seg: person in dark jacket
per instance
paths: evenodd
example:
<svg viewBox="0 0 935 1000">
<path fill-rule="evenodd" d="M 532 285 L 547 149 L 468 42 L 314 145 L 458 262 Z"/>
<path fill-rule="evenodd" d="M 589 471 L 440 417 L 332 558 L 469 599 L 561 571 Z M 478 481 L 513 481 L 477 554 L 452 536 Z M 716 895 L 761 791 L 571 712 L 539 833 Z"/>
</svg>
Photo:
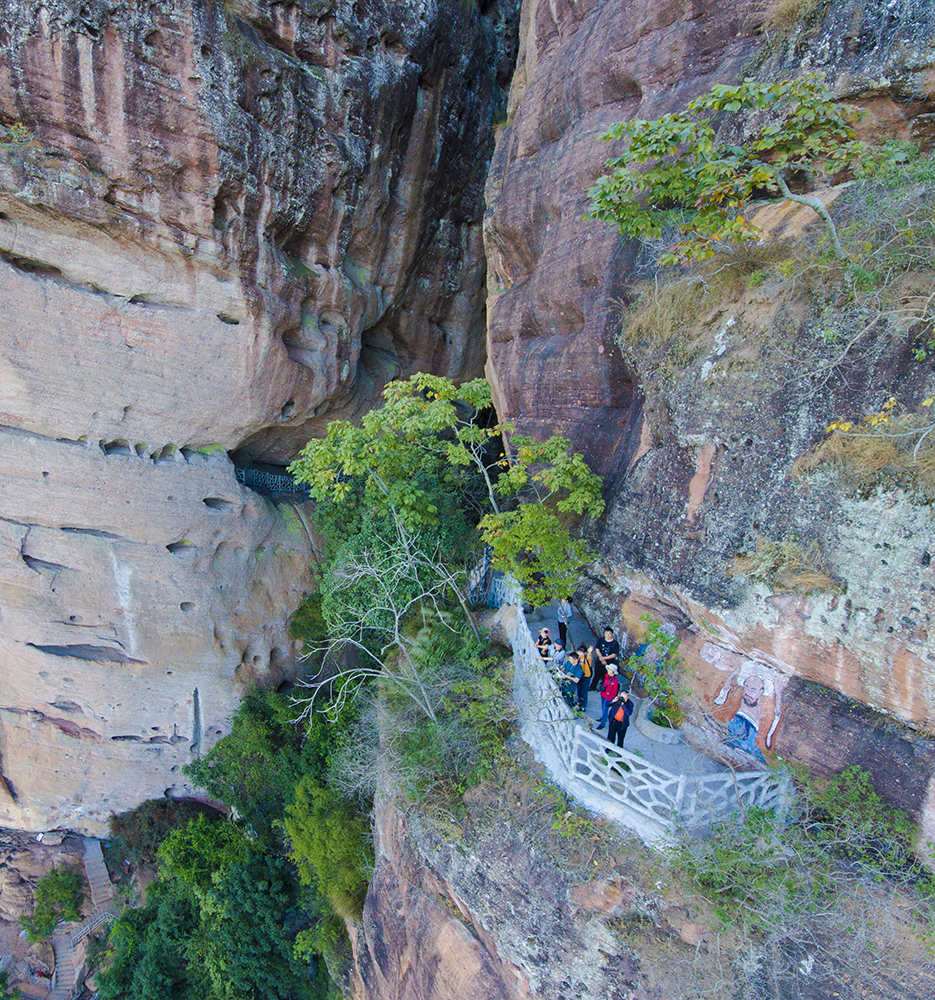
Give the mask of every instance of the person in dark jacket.
<svg viewBox="0 0 935 1000">
<path fill-rule="evenodd" d="M 608 626 L 603 629 L 604 638 L 595 646 L 595 669 L 591 689 L 601 688 L 609 666 L 613 664 L 619 671 L 620 663 L 620 645 L 614 634 L 613 629 Z"/>
<path fill-rule="evenodd" d="M 537 637 L 536 645 L 541 657 L 545 660 L 549 658 L 551 649 L 552 642 L 548 628 L 541 628 Z"/>
<path fill-rule="evenodd" d="M 582 678 L 582 669 L 577 652 L 573 649 L 567 656 L 563 664 L 560 668 L 561 674 L 563 695 L 570 708 L 576 707 L 577 696 Z"/>
<path fill-rule="evenodd" d="M 609 712 L 609 724 L 607 736 L 608 741 L 622 749 L 624 745 L 624 741 L 630 718 L 633 712 L 633 703 L 629 697 L 629 689 L 621 685 L 617 697 L 611 701 Z"/>
</svg>

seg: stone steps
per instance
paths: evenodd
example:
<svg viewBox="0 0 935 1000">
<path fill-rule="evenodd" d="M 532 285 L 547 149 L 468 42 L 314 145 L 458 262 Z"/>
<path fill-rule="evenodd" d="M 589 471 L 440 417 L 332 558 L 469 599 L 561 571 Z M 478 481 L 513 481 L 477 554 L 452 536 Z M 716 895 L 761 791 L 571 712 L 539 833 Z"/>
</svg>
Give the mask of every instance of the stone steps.
<svg viewBox="0 0 935 1000">
<path fill-rule="evenodd" d="M 105 865 L 99 841 L 89 838 L 84 838 L 84 865 L 94 911 L 84 922 L 62 925 L 56 930 L 52 941 L 55 960 L 55 975 L 56 987 L 49 995 L 48 1000 L 68 1000 L 72 995 L 76 973 L 74 950 L 71 943 L 74 936 L 95 922 L 113 900 L 113 886 Z"/>
<path fill-rule="evenodd" d="M 66 1000 L 71 994 L 76 972 L 73 950 L 70 941 L 70 937 L 66 934 L 57 932 L 53 937 L 53 949 L 55 960 L 55 971 L 56 987 L 49 995 L 49 1000 Z"/>
<path fill-rule="evenodd" d="M 92 901 L 96 911 L 113 899 L 113 887 L 105 865 L 99 840 L 84 837 L 84 865 L 91 893 Z"/>
</svg>

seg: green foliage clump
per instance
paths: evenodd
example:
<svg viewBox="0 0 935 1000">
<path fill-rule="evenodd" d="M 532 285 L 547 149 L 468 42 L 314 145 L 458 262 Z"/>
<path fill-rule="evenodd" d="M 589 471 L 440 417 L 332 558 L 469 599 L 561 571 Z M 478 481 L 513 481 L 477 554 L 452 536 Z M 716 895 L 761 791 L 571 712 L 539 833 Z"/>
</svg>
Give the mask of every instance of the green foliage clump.
<svg viewBox="0 0 935 1000">
<path fill-rule="evenodd" d="M 424 373 L 386 386 L 384 406 L 365 415 L 359 426 L 343 421 L 331 421 L 325 439 L 310 441 L 289 470 L 297 481 L 307 483 L 318 502 L 338 502 L 337 517 L 388 518 L 394 532 L 433 537 L 459 524 L 462 539 L 469 535 L 462 511 L 479 504 L 481 539 L 494 547 L 497 566 L 526 583 L 526 599 L 532 603 L 547 603 L 553 593 L 569 590 L 589 553 L 583 543 L 573 543 L 566 521 L 585 515 L 598 516 L 603 509 L 600 479 L 590 472 L 581 456 L 570 451 L 569 442 L 557 435 L 542 443 L 514 433 L 511 425 L 488 424 L 479 418 L 493 407 L 490 388 L 483 378 L 456 386 L 449 380 Z M 349 539 L 347 527 L 339 529 L 338 538 Z M 536 515 L 524 510 L 539 506 Z"/>
<path fill-rule="evenodd" d="M 659 261 L 664 264 L 710 256 L 724 243 L 758 240 L 760 232 L 745 215 L 750 200 L 765 195 L 779 195 L 813 208 L 824 221 L 838 259 L 847 259 L 829 215 L 820 200 L 793 193 L 788 184 L 794 177 L 816 172 L 830 176 L 869 157 L 869 148 L 855 137 L 857 110 L 835 102 L 820 76 L 810 75 L 771 84 L 749 79 L 735 85 L 719 85 L 690 103 L 686 111 L 669 114 L 652 121 L 636 119 L 615 125 L 602 137 L 606 140 L 628 139 L 627 152 L 606 162 L 610 171 L 590 189 L 591 209 L 586 217 L 614 223 L 626 237 L 659 237 L 671 219 L 668 209 L 684 209 L 688 215 L 678 226 L 682 238 Z M 740 142 L 718 138 L 724 114 L 758 115 L 758 129 Z"/>
<path fill-rule="evenodd" d="M 203 815 L 168 836 L 159 850 L 159 879 L 150 887 L 147 907 L 127 910 L 113 923 L 108 940 L 107 965 L 97 976 L 103 1000 L 132 996 L 189 1000 L 197 995 L 208 1000 L 284 1000 L 314 997 L 320 986 L 306 962 L 294 956 L 294 939 L 309 919 L 300 888 L 286 859 L 249 840 L 241 829 L 228 821 L 213 822 Z"/>
<path fill-rule="evenodd" d="M 326 898 L 313 886 L 303 886 L 292 863 L 285 856 L 281 824 L 286 807 L 294 801 L 296 785 L 328 772 L 331 756 L 338 751 L 337 734 L 352 712 L 336 712 L 337 726 L 316 713 L 304 729 L 295 723 L 296 708 L 288 696 L 255 689 L 244 699 L 233 720 L 232 732 L 187 769 L 194 781 L 237 810 L 243 820 L 222 820 L 198 808 L 186 826 L 173 825 L 180 813 L 167 812 L 165 803 L 155 803 L 122 824 L 141 857 L 158 864 L 158 879 L 149 889 L 146 908 L 126 911 L 111 927 L 105 966 L 98 974 L 104 1000 L 126 996 L 189 998 L 196 994 L 205 1000 L 309 1000 L 333 995 L 326 967 L 318 958 L 325 944 L 340 958 L 344 929 Z M 344 803 L 324 786 L 331 799 L 328 804 L 343 818 Z"/>
<path fill-rule="evenodd" d="M 836 857 L 869 873 L 877 880 L 889 874 L 916 879 L 922 874 L 918 862 L 913 856 L 916 828 L 908 814 L 885 803 L 873 785 L 871 775 L 856 765 L 852 765 L 825 783 L 809 782 L 806 790 L 817 830 Z M 935 887 L 930 876 L 924 879 L 930 891 Z"/>
<path fill-rule="evenodd" d="M 714 825 L 707 836 L 698 839 L 684 838 L 671 855 L 674 868 L 689 876 L 695 888 L 711 899 L 720 922 L 740 933 L 749 946 L 767 950 L 775 959 L 790 958 L 806 942 L 813 954 L 827 960 L 831 968 L 841 960 L 833 944 L 839 936 L 848 949 L 854 947 L 853 924 L 870 918 L 898 891 L 928 920 L 935 911 L 935 881 L 912 852 L 914 828 L 908 816 L 882 802 L 867 773 L 854 765 L 827 782 L 819 782 L 802 773 L 798 775 L 799 795 L 794 816 L 789 822 L 772 811 L 754 807 Z"/>
<path fill-rule="evenodd" d="M 81 878 L 77 869 L 64 864 L 51 869 L 36 885 L 34 896 L 34 911 L 30 916 L 20 916 L 19 922 L 26 932 L 28 940 L 33 943 L 43 940 L 51 936 L 59 922 L 79 920 L 83 896 L 81 885 Z"/>
<path fill-rule="evenodd" d="M 649 615 L 643 615 L 639 620 L 645 624 L 643 643 L 639 650 L 629 657 L 628 665 L 636 677 L 638 672 L 648 697 L 654 723 L 671 728 L 678 728 L 683 720 L 680 702 L 689 692 L 680 682 L 683 666 L 681 659 L 676 654 L 681 640 L 674 634 L 664 629 L 661 622 Z"/>
<path fill-rule="evenodd" d="M 228 868 L 245 863 L 250 852 L 250 846 L 243 831 L 232 823 L 221 821 L 209 821 L 203 814 L 184 827 L 171 833 L 160 846 L 158 854 L 160 879 L 174 883 L 192 898 L 201 902 Z"/>
<path fill-rule="evenodd" d="M 23 994 L 19 988 L 10 989 L 10 973 L 8 969 L 0 969 L 0 994 L 10 1000 L 22 1000 Z"/>
<path fill-rule="evenodd" d="M 337 914 L 355 919 L 360 916 L 368 883 L 368 872 L 372 867 L 373 860 L 369 842 L 369 830 L 353 809 L 334 792 L 311 775 L 306 775 L 296 788 L 294 801 L 286 810 L 283 825 L 291 844 L 290 856 L 297 867 L 302 883 L 315 888 L 321 896 L 328 899 Z"/>
<path fill-rule="evenodd" d="M 414 710 L 410 699 L 391 696 L 382 698 L 385 710 L 383 750 L 402 790 L 415 801 L 457 799 L 467 788 L 490 776 L 503 756 L 503 748 L 514 719 L 511 680 L 504 669 L 489 653 L 486 637 L 451 627 L 451 620 L 427 624 L 420 630 L 412 653 L 423 675 L 430 680 L 437 706 L 431 717 Z"/>
<path fill-rule="evenodd" d="M 290 699 L 276 692 L 266 691 L 256 688 L 247 694 L 234 716 L 231 733 L 217 742 L 207 754 L 185 766 L 184 771 L 195 784 L 235 809 L 261 834 L 267 833 L 291 800 L 294 789 L 304 774 L 323 772 L 327 767 L 328 756 L 335 749 L 335 726 L 319 715 L 310 717 L 304 730 L 295 722 L 296 710 Z"/>
<path fill-rule="evenodd" d="M 299 606 L 293 614 L 289 622 L 289 633 L 291 638 L 303 641 L 307 650 L 313 649 L 327 639 L 327 632 L 326 626 L 322 611 L 322 597 L 320 591 L 314 591 L 304 596 Z"/>
<path fill-rule="evenodd" d="M 220 876 L 201 904 L 201 925 L 193 944 L 197 966 L 207 974 L 212 1000 L 286 1000 L 312 997 L 313 986 L 308 967 L 294 956 L 293 935 L 301 923 L 296 919 L 300 893 L 285 858 L 253 850 L 245 862 L 232 865 Z"/>
<path fill-rule="evenodd" d="M 183 826 L 202 813 L 214 811 L 201 803 L 184 800 L 158 799 L 144 802 L 133 810 L 112 816 L 110 823 L 112 846 L 115 853 L 135 865 L 154 864 L 159 846 L 169 833 Z"/>
<path fill-rule="evenodd" d="M 156 891 L 152 900 L 145 908 L 128 908 L 114 922 L 109 933 L 106 956 L 107 965 L 96 977 L 100 1000 L 122 1000 L 126 997 L 145 997 L 152 1000 L 193 1000 L 206 994 L 200 983 L 189 975 L 189 943 L 197 928 L 197 907 L 190 899 Z"/>
</svg>

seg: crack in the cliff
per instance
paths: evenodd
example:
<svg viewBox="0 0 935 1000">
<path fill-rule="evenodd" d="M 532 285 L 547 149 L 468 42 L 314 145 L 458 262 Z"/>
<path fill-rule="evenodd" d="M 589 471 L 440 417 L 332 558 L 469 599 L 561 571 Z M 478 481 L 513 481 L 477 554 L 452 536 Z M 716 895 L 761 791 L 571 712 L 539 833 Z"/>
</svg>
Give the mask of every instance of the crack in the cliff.
<svg viewBox="0 0 935 1000">
<path fill-rule="evenodd" d="M 39 650 L 47 655 L 82 660 L 91 662 L 147 665 L 147 661 L 129 656 L 121 651 L 107 647 L 81 643 L 77 644 L 40 644 L 29 642 L 26 646 Z"/>
<path fill-rule="evenodd" d="M 40 572 L 44 571 L 53 573 L 57 573 L 71 568 L 62 564 L 44 560 L 30 556 L 21 550 L 21 556 L 22 560 L 28 567 L 36 572 Z"/>
<path fill-rule="evenodd" d="M 56 266 L 47 262 L 15 254 L 8 250 L 0 249 L 0 259 L 16 270 L 31 277 L 52 281 L 75 290 L 96 295 L 103 295 L 112 294 L 90 282 L 82 282 L 68 277 Z"/>
</svg>

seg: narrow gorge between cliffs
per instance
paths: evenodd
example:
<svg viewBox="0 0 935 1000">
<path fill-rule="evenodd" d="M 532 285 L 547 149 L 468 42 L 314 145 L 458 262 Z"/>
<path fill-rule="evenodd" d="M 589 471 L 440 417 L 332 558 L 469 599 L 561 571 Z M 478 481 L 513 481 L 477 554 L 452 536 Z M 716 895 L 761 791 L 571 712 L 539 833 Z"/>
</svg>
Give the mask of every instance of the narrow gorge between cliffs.
<svg viewBox="0 0 935 1000">
<path fill-rule="evenodd" d="M 935 13 L 929 0 L 626 0 L 168 0 L 0 0 L 0 994 L 59 999 L 140 997 L 551 1000 L 934 999 L 935 837 L 935 432 Z M 600 642 L 615 641 L 632 716 L 619 721 L 551 641 L 561 626 L 589 672 L 603 669 Z M 597 219 L 595 193 L 614 160 L 638 179 Z M 682 130 L 637 162 L 637 122 Z M 707 101 L 716 103 L 701 154 L 684 169 Z M 720 225 L 703 232 L 705 205 Z"/>
</svg>

